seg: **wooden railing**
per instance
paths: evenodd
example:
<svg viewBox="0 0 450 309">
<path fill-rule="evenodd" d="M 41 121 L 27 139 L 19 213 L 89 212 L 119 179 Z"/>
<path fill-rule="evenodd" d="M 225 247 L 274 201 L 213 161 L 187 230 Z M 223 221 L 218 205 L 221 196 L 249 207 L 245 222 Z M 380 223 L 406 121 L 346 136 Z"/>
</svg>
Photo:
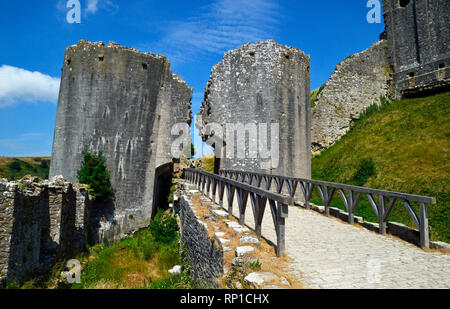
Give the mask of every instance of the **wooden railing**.
<svg viewBox="0 0 450 309">
<path fill-rule="evenodd" d="M 236 194 L 239 211 L 239 223 L 245 226 L 245 213 L 249 196 L 251 202 L 255 225 L 255 231 L 258 237 L 261 237 L 263 218 L 268 201 L 269 203 L 277 237 L 277 256 L 282 256 L 285 252 L 285 220 L 288 216 L 288 205 L 293 203 L 293 199 L 288 196 L 272 192 L 250 185 L 224 177 L 199 170 L 193 169 L 184 169 L 184 178 L 198 187 L 201 191 L 215 202 L 218 195 L 219 205 L 223 207 L 224 194 L 226 189 L 227 194 L 228 210 L 229 215 L 233 216 L 233 210 L 234 198 Z"/>
<path fill-rule="evenodd" d="M 305 202 L 305 207 L 310 209 L 310 202 L 314 188 L 317 187 L 321 198 L 325 207 L 325 213 L 328 217 L 331 202 L 336 192 L 340 194 L 348 213 L 348 222 L 353 224 L 355 210 L 359 204 L 363 195 L 365 193 L 379 221 L 379 234 L 386 234 L 386 226 L 387 220 L 397 200 L 402 201 L 420 233 L 420 246 L 424 248 L 429 248 L 430 242 L 429 238 L 428 207 L 429 204 L 436 204 L 435 198 L 368 188 L 328 182 L 275 175 L 259 173 L 227 170 L 220 170 L 221 176 L 269 190 L 274 182 L 278 193 L 282 192 L 285 183 L 289 194 L 293 200 L 297 189 L 300 186 Z M 416 214 L 411 202 L 415 202 L 419 204 L 420 215 Z"/>
</svg>

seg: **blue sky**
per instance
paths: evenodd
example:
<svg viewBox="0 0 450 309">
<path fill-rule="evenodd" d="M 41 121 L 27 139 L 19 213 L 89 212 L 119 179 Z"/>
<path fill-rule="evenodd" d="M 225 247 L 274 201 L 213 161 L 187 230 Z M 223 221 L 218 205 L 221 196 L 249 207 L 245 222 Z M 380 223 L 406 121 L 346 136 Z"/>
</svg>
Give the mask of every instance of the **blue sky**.
<svg viewBox="0 0 450 309">
<path fill-rule="evenodd" d="M 379 39 L 379 35 L 384 29 L 384 24 L 367 23 L 367 0 L 323 1 L 298 0 L 294 1 L 257 0 L 169 1 L 137 0 L 81 0 L 81 24 L 69 24 L 66 20 L 68 0 L 50 0 L 40 1 L 16 0 L 0 2 L 0 135 L 0 156 L 49 156 L 51 152 L 60 76 L 65 48 L 76 43 L 81 39 L 92 41 L 110 41 L 167 56 L 174 71 L 194 89 L 193 104 L 194 115 L 198 112 L 203 98 L 203 90 L 208 80 L 212 66 L 220 61 L 226 51 L 249 42 L 272 39 L 281 44 L 296 47 L 311 55 L 311 89 L 317 89 L 329 78 L 337 63 L 351 54 L 364 50 Z M 200 148 L 199 141 L 195 145 Z"/>
</svg>

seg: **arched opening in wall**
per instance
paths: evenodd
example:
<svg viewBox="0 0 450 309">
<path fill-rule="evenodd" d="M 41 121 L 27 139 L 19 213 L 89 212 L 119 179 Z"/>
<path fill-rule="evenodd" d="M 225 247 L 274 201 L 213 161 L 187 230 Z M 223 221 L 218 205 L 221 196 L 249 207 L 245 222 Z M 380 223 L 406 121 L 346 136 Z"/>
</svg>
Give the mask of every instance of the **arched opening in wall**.
<svg viewBox="0 0 450 309">
<path fill-rule="evenodd" d="M 169 197 L 170 191 L 172 184 L 172 179 L 174 168 L 174 166 L 172 162 L 165 164 L 156 168 L 155 172 L 154 181 L 153 201 L 152 214 L 152 219 L 156 214 L 158 209 L 162 209 L 164 210 L 168 209 L 169 205 Z"/>
<path fill-rule="evenodd" d="M 399 6 L 405 8 L 410 2 L 410 0 L 399 0 Z"/>
</svg>

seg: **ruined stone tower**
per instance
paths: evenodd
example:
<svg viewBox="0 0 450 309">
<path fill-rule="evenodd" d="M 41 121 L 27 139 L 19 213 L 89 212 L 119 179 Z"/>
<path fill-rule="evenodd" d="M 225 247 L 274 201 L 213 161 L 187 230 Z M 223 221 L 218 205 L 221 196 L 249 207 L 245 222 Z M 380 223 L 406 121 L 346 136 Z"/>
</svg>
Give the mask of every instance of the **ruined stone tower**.
<svg viewBox="0 0 450 309">
<path fill-rule="evenodd" d="M 324 85 L 312 110 L 312 147 L 313 151 L 317 152 L 329 147 L 342 138 L 350 129 L 353 122 L 360 118 L 361 113 L 374 103 L 380 105 L 383 98 L 389 100 L 393 97 L 393 89 L 392 72 L 389 62 L 387 42 L 385 40 L 381 40 L 362 52 L 357 53 L 350 56 L 338 64 L 330 78 Z"/>
<path fill-rule="evenodd" d="M 217 125 L 207 128 L 213 123 L 222 126 L 223 132 L 224 147 L 219 150 L 222 154 L 220 159 L 216 159 L 215 169 L 229 169 L 262 172 L 307 178 L 311 177 L 310 94 L 310 58 L 298 49 L 279 45 L 272 40 L 245 45 L 226 53 L 222 61 L 213 67 L 210 79 L 206 87 L 204 101 L 196 124 L 204 140 L 217 148 L 215 136 L 220 130 Z M 245 157 L 239 156 L 237 141 L 241 138 L 245 139 Z M 230 133 L 226 129 L 230 124 L 235 125 L 242 124 L 232 133 L 235 137 L 232 145 L 229 144 Z M 252 153 L 250 145 L 257 146 L 257 154 Z M 268 149 L 273 153 L 267 157 L 262 149 Z M 273 158 L 277 155 L 272 151 L 279 147 L 279 158 Z M 273 125 L 278 125 L 278 135 Z M 251 129 L 256 129 L 258 134 L 253 134 Z"/>
<path fill-rule="evenodd" d="M 51 163 L 50 176 L 63 175 L 69 182 L 78 183 L 77 171 L 81 166 L 83 151 L 103 151 L 111 177 L 111 182 L 115 192 L 115 202 L 112 211 L 103 227 L 109 239 L 115 239 L 126 233 L 136 230 L 147 225 L 157 206 L 158 177 L 162 177 L 169 171 L 172 160 L 171 147 L 172 142 L 176 137 L 171 137 L 171 126 L 176 123 L 191 123 L 190 104 L 193 90 L 172 73 L 169 62 L 165 57 L 149 53 L 141 53 L 133 48 L 123 47 L 114 43 L 106 44 L 81 41 L 77 45 L 68 47 L 65 54 L 55 129 Z"/>
<path fill-rule="evenodd" d="M 391 63 L 394 69 L 395 77 L 396 98 L 430 94 L 437 91 L 450 89 L 450 25 L 449 21 L 450 11 L 450 1 L 446 0 L 383 0 L 383 9 Z"/>
</svg>

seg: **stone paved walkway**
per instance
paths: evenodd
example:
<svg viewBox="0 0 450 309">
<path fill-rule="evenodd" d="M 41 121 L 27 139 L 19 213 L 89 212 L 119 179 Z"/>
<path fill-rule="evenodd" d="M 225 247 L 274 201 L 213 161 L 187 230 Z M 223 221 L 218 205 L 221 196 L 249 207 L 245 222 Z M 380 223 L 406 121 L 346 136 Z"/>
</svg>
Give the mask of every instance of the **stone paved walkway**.
<svg viewBox="0 0 450 309">
<path fill-rule="evenodd" d="M 450 288 L 450 255 L 435 251 L 427 252 L 411 244 L 391 236 L 383 236 L 356 225 L 350 225 L 332 217 L 328 218 L 314 211 L 290 206 L 289 217 L 286 222 L 286 244 L 287 254 L 294 260 L 290 265 L 293 272 L 308 287 L 316 289 L 354 288 L 363 289 L 369 288 L 398 289 L 421 289 Z M 276 237 L 273 223 L 269 208 L 267 207 L 263 222 L 263 236 L 276 244 Z M 251 205 L 248 205 L 246 215 L 248 227 L 254 227 Z M 235 206 L 233 213 L 237 216 L 238 212 Z"/>
</svg>

